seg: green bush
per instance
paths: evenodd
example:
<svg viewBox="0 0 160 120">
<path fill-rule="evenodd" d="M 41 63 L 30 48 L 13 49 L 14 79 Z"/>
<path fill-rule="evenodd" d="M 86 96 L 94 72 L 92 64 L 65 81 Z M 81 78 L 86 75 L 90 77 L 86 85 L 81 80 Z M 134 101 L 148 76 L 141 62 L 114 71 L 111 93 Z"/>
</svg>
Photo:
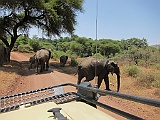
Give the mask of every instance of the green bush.
<svg viewBox="0 0 160 120">
<path fill-rule="evenodd" d="M 155 69 L 160 70 L 160 63 L 156 63 L 152 65 Z"/>
<path fill-rule="evenodd" d="M 153 87 L 160 88 L 160 76 L 155 73 L 151 72 L 145 72 L 145 74 L 139 74 L 138 79 L 137 78 L 138 85 L 149 88 L 152 86 Z"/>
<path fill-rule="evenodd" d="M 53 58 L 55 60 L 59 60 L 60 56 L 65 55 L 66 55 L 66 53 L 62 51 L 59 51 L 53 50 L 51 54 L 51 58 Z"/>
<path fill-rule="evenodd" d="M 40 42 L 40 46 L 43 48 L 44 48 L 48 49 L 52 51 L 56 49 L 55 48 L 51 43 L 45 42 Z"/>
<path fill-rule="evenodd" d="M 131 65 L 133 66 L 125 66 L 125 69 L 124 67 L 126 74 L 127 72 L 128 76 L 134 77 L 138 77 L 137 76 L 140 70 L 139 69 L 136 65 Z"/>
<path fill-rule="evenodd" d="M 0 45 L 3 45 L 3 43 L 0 39 Z"/>
<path fill-rule="evenodd" d="M 39 41 L 35 40 L 31 40 L 29 44 L 30 44 L 30 45 L 33 49 L 34 53 L 35 52 L 39 49 L 41 48 L 40 43 Z"/>
<path fill-rule="evenodd" d="M 99 59 L 103 59 L 105 57 L 99 53 L 96 54 L 93 55 L 93 56 L 98 58 Z"/>
<path fill-rule="evenodd" d="M 70 67 L 71 66 L 73 66 L 74 67 L 78 65 L 78 64 L 77 60 L 73 57 L 71 57 Z"/>
<path fill-rule="evenodd" d="M 27 44 L 28 45 L 19 45 L 18 47 L 18 51 L 21 52 L 25 52 L 29 53 L 34 50 L 32 48 L 32 47 Z"/>
</svg>

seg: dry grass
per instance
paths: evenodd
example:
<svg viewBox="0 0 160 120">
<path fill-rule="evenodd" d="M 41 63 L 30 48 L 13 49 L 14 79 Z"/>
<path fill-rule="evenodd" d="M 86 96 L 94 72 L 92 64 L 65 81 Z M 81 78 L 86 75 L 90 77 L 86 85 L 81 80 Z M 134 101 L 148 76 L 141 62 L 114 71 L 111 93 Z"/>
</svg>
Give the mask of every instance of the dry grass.
<svg viewBox="0 0 160 120">
<path fill-rule="evenodd" d="M 146 79 L 145 76 L 147 76 L 147 73 L 153 73 L 153 77 L 160 75 L 160 70 L 148 68 L 140 67 L 138 66 L 141 72 L 140 75 L 142 76 L 143 80 L 139 81 L 138 82 L 138 77 L 134 78 L 135 77 L 130 77 L 126 72 L 125 67 L 123 64 L 119 63 L 120 68 L 121 72 L 121 83 L 120 92 L 126 93 L 127 94 L 131 94 L 141 96 L 156 98 L 160 99 L 160 88 L 156 86 L 154 81 L 151 85 L 148 81 L 151 80 L 149 76 L 148 80 L 149 79 L 147 82 L 149 83 L 150 87 L 147 87 L 142 84 L 140 84 L 140 82 L 144 83 L 144 81 L 142 81 Z M 5 90 L 3 89 L 8 89 L 12 84 L 12 83 L 16 81 L 16 77 L 17 79 L 20 75 L 21 68 L 21 64 L 20 63 L 15 61 L 10 61 L 12 62 L 8 65 L 4 65 L 4 67 L 0 67 L 0 83 L 1 81 L 0 87 L 0 91 L 2 92 Z M 73 75 L 76 73 L 77 69 L 76 67 L 70 67 L 67 63 L 65 67 L 60 67 L 59 65 L 59 61 L 55 61 L 51 60 L 51 65 L 64 72 L 64 73 Z M 116 76 L 114 73 L 113 77 L 110 73 L 109 77 L 110 81 L 110 89 L 114 91 L 118 90 L 117 89 L 117 83 Z M 103 80 L 101 87 L 101 89 L 105 89 L 105 85 Z M 92 82 L 93 86 L 95 84 L 95 80 L 93 80 Z M 156 80 L 160 81 L 160 77 Z M 148 91 L 148 95 L 147 93 Z"/>
</svg>

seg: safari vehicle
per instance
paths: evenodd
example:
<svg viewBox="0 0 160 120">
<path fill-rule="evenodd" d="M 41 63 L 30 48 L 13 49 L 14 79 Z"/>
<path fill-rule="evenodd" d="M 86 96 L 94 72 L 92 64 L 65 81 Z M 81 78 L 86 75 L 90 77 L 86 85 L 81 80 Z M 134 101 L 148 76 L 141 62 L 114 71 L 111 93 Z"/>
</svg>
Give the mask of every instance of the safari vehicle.
<svg viewBox="0 0 160 120">
<path fill-rule="evenodd" d="M 135 96 L 128 95 L 111 91 L 97 89 L 97 88 L 91 86 L 89 82 L 83 82 L 79 85 L 74 84 L 70 83 L 67 83 L 59 85 L 49 87 L 25 92 L 12 95 L 4 96 L 0 98 L 0 120 L 55 120 L 89 120 L 114 120 L 115 118 L 95 108 L 96 106 L 97 105 L 114 112 L 130 119 L 142 119 L 138 117 L 111 107 L 97 101 L 99 96 L 104 95 L 110 95 L 119 97 L 124 98 L 130 100 L 136 101 L 150 105 L 157 106 L 155 107 L 160 107 L 160 101 L 158 100 L 142 98 Z M 77 88 L 77 92 L 64 92 L 65 87 L 67 87 L 70 86 Z"/>
</svg>

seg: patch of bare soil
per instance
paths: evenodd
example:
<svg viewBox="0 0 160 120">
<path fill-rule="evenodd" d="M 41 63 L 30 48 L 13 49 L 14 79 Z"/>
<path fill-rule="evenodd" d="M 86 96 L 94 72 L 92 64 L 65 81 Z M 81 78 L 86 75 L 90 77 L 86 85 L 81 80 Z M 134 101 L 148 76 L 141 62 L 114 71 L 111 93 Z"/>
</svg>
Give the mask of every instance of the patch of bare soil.
<svg viewBox="0 0 160 120">
<path fill-rule="evenodd" d="M 77 75 L 75 76 L 73 75 L 77 72 L 76 67 L 70 67 L 68 64 L 64 67 L 60 67 L 59 62 L 58 62 L 51 60 L 50 63 L 50 67 L 49 71 L 45 71 L 41 74 L 36 75 L 34 69 L 30 70 L 28 69 L 29 61 L 28 63 L 29 57 L 33 55 L 32 54 L 20 53 L 16 52 L 12 52 L 11 55 L 11 63 L 7 64 L 2 67 L 0 67 L 0 96 L 4 96 L 6 95 L 13 94 L 21 92 L 28 91 L 55 85 L 69 82 L 74 83 L 78 82 L 77 81 Z M 146 105 L 123 99 L 110 96 L 101 96 L 99 100 L 99 101 L 104 103 L 105 104 L 115 108 L 129 113 L 139 117 L 143 119 L 152 120 L 159 120 L 160 118 L 160 108 L 153 107 L 148 105 Z M 122 73 L 121 80 L 121 87 L 120 92 L 123 93 L 135 95 L 139 96 L 152 98 L 156 99 L 160 99 L 156 94 L 155 95 L 157 89 L 153 88 L 148 89 L 144 89 L 136 87 L 134 79 L 128 78 Z M 109 111 L 99 107 L 97 108 L 99 109 L 114 117 L 119 120 L 124 120 L 125 118 L 121 116 Z M 111 90 L 116 91 L 116 80 L 115 76 L 109 76 L 112 84 L 110 86 Z M 77 90 L 71 87 L 67 87 L 66 86 L 65 91 L 75 91 Z M 105 83 L 103 83 L 100 89 L 105 89 L 104 84 Z M 90 83 L 94 84 L 94 80 Z"/>
</svg>

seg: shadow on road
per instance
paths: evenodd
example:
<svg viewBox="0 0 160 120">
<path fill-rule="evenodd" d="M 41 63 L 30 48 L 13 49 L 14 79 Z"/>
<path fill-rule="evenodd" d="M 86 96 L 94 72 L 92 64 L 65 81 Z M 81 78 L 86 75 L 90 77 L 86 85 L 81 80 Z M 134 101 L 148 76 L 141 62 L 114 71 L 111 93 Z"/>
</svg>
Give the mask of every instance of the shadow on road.
<svg viewBox="0 0 160 120">
<path fill-rule="evenodd" d="M 10 63 L 4 64 L 1 68 L 0 66 L 0 70 L 5 71 L 3 72 L 15 73 L 19 75 L 26 76 L 27 76 L 31 75 L 36 74 L 36 68 L 30 69 L 29 68 L 29 61 L 24 61 L 18 62 L 20 61 L 11 60 Z M 77 67 L 72 67 L 68 65 L 70 64 L 66 64 L 64 67 L 60 67 L 60 63 L 58 62 L 57 62 L 53 61 L 55 62 L 50 62 L 49 66 L 49 70 L 48 71 L 44 71 L 41 73 L 38 74 L 46 74 L 56 71 L 67 74 L 74 75 L 77 71 Z M 40 69 L 40 66 L 39 67 Z"/>
</svg>

